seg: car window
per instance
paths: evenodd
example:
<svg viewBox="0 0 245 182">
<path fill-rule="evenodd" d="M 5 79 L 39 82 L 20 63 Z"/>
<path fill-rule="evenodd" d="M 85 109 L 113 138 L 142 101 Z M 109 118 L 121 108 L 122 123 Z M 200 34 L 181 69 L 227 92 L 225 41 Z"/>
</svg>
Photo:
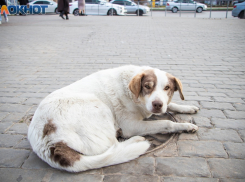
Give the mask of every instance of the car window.
<svg viewBox="0 0 245 182">
<path fill-rule="evenodd" d="M 131 6 L 132 4 L 132 2 L 126 1 L 125 0 L 125 4 L 128 6 Z"/>
<path fill-rule="evenodd" d="M 90 4 L 92 4 L 92 0 L 85 0 L 85 3 Z"/>
<path fill-rule="evenodd" d="M 43 1 L 43 4 L 51 4 L 51 3 L 47 1 Z"/>
<path fill-rule="evenodd" d="M 113 4 L 124 5 L 124 2 L 122 1 L 114 1 Z"/>
<path fill-rule="evenodd" d="M 37 1 L 32 4 L 43 4 L 43 1 Z"/>
</svg>

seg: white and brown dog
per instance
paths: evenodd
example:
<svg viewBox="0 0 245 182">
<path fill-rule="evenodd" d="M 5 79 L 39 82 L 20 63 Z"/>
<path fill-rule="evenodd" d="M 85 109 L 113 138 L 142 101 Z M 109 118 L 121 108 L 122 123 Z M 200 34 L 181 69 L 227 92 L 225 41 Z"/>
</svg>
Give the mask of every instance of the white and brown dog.
<svg viewBox="0 0 245 182">
<path fill-rule="evenodd" d="M 168 110 L 183 113 L 196 113 L 199 109 L 194 106 L 178 105 L 170 102 L 175 91 L 179 91 L 181 99 L 184 100 L 182 92 L 182 85 L 179 79 L 163 71 L 149 67 L 129 66 L 124 66 L 118 68 L 103 70 L 86 77 L 68 86 L 53 92 L 42 101 L 36 111 L 29 127 L 28 138 L 35 153 L 52 167 L 73 172 L 83 171 L 126 162 L 136 158 L 146 152 L 150 145 L 142 136 L 149 134 L 177 132 L 180 131 L 196 131 L 198 127 L 190 123 L 177 123 L 167 120 L 143 121 L 144 118 L 148 118 L 153 114 L 157 115 L 164 113 Z M 123 142 L 118 142 L 116 135 L 117 129 L 121 129 L 123 137 L 130 138 Z"/>
</svg>

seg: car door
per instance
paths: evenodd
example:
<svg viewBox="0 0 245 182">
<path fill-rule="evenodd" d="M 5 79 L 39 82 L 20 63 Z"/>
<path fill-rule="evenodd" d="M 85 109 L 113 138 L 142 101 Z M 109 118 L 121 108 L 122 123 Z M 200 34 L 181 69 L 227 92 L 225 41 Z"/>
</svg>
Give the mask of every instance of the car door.
<svg viewBox="0 0 245 182">
<path fill-rule="evenodd" d="M 188 0 L 188 10 L 194 11 L 196 8 L 196 3 L 195 5 L 194 1 L 190 0 Z"/>
<path fill-rule="evenodd" d="M 180 4 L 180 8 L 183 12 L 184 11 L 188 10 L 188 0 L 183 0 Z"/>
<path fill-rule="evenodd" d="M 108 7 L 109 5 L 104 1 L 100 2 L 102 1 L 97 0 L 93 0 L 91 9 L 92 13 L 92 14 L 97 15 L 106 15 L 110 7 Z"/>
<path fill-rule="evenodd" d="M 47 5 L 48 7 L 49 8 L 45 8 L 45 12 L 54 12 L 54 8 L 55 9 L 52 3 L 48 1 L 43 1 L 43 5 Z"/>
<path fill-rule="evenodd" d="M 132 1 L 124 1 L 125 7 L 127 9 L 127 13 L 130 14 L 134 14 L 136 12 L 137 8 L 136 4 L 131 2 Z"/>
<path fill-rule="evenodd" d="M 85 0 L 85 14 L 89 15 L 93 15 L 92 10 L 92 5 L 93 7 L 92 1 L 94 0 Z"/>
</svg>

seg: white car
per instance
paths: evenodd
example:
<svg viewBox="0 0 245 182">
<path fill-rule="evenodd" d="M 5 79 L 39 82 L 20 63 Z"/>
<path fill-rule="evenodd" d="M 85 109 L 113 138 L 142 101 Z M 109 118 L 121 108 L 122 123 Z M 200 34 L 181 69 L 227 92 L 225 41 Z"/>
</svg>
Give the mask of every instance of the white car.
<svg viewBox="0 0 245 182">
<path fill-rule="evenodd" d="M 85 0 L 85 14 L 88 15 L 125 15 L 126 11 L 127 12 L 123 6 L 118 5 L 114 5 L 103 0 Z M 74 14 L 76 16 L 80 15 L 79 14 L 78 6 L 78 2 L 76 1 L 71 3 L 70 4 L 70 14 Z"/>
<path fill-rule="evenodd" d="M 147 14 L 150 10 L 150 8 L 146 6 L 140 5 L 138 5 L 130 0 L 112 0 L 110 3 L 124 6 L 127 11 L 127 14 L 135 14 L 141 16 L 144 14 Z"/>
<path fill-rule="evenodd" d="M 49 8 L 45 8 L 45 12 L 48 13 L 58 13 L 57 7 L 57 3 L 53 1 L 47 0 L 34 0 L 36 1 L 29 2 L 27 5 L 28 8 L 30 4 L 31 5 L 41 5 L 39 6 L 47 5 L 48 7 Z"/>
<path fill-rule="evenodd" d="M 194 2 L 196 1 L 190 0 L 178 0 L 171 2 L 167 2 L 167 10 L 169 10 L 173 12 L 174 13 L 178 13 L 176 12 L 180 10 L 183 11 L 194 11 L 194 9 L 197 13 L 201 13 L 203 11 L 207 10 L 207 6 L 205 4 L 199 3 Z"/>
</svg>

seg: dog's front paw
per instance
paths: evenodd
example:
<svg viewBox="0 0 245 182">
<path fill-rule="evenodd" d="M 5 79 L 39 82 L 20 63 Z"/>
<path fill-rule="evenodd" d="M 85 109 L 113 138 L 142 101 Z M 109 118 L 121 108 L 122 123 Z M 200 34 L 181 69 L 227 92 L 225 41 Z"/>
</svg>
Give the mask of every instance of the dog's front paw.
<svg viewBox="0 0 245 182">
<path fill-rule="evenodd" d="M 135 136 L 129 139 L 133 140 L 131 141 L 138 142 L 145 141 L 146 139 L 144 137 L 140 136 Z"/>
<path fill-rule="evenodd" d="M 193 114 L 197 113 L 199 110 L 199 108 L 195 106 L 187 106 L 189 105 L 185 106 L 185 108 L 184 108 L 182 113 Z"/>
<path fill-rule="evenodd" d="M 193 124 L 189 123 L 188 126 L 187 132 L 191 133 L 195 133 L 198 129 L 198 126 L 197 126 Z"/>
</svg>

